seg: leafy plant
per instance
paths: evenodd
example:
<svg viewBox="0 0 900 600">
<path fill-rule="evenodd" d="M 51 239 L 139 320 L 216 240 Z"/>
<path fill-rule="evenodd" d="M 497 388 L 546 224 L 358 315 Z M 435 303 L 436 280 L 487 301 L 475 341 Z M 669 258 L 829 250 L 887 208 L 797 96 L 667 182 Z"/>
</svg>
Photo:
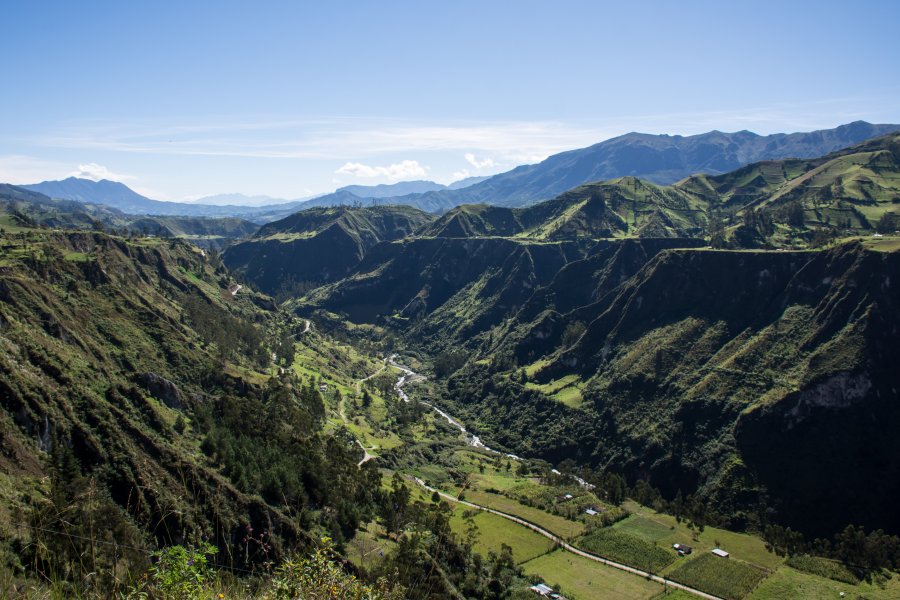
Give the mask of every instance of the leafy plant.
<svg viewBox="0 0 900 600">
<path fill-rule="evenodd" d="M 200 598 L 203 592 L 205 584 L 215 575 L 207 557 L 214 556 L 217 552 L 217 548 L 208 543 L 204 542 L 196 546 L 192 545 L 186 547 L 179 545 L 167 547 L 152 554 L 156 561 L 150 570 L 153 585 L 162 597 L 183 600 Z"/>
<path fill-rule="evenodd" d="M 323 538 L 321 548 L 308 558 L 287 561 L 277 568 L 270 593 L 265 598 L 272 600 L 293 600 L 299 598 L 306 600 L 401 600 L 404 596 L 404 590 L 401 586 L 390 586 L 385 578 L 381 578 L 373 585 L 366 585 L 342 569 L 338 563 L 329 538 Z"/>
</svg>

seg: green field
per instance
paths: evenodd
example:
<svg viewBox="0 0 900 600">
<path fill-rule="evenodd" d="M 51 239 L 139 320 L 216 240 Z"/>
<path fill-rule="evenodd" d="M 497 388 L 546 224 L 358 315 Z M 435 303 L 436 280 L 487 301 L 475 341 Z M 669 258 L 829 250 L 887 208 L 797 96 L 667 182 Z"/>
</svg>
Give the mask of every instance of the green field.
<svg viewBox="0 0 900 600">
<path fill-rule="evenodd" d="M 557 550 L 539 557 L 524 564 L 523 569 L 526 574 L 533 577 L 535 583 L 543 581 L 549 585 L 559 585 L 562 594 L 571 600 L 623 600 L 652 598 L 664 591 L 661 585 L 643 578 L 561 550 Z"/>
<path fill-rule="evenodd" d="M 585 528 L 583 523 L 566 519 L 532 507 L 527 506 L 501 495 L 478 491 L 468 490 L 465 495 L 465 499 L 476 504 L 487 507 L 522 518 L 548 530 L 549 531 L 566 539 L 571 539 L 583 533 Z"/>
<path fill-rule="evenodd" d="M 613 528 L 638 536 L 649 541 L 654 542 L 671 537 L 676 531 L 671 527 L 659 521 L 644 517 L 633 515 L 613 525 Z"/>
<path fill-rule="evenodd" d="M 667 576 L 672 580 L 729 600 L 740 600 L 746 597 L 766 576 L 766 572 L 758 568 L 731 558 L 720 558 L 708 552 L 683 563 Z"/>
<path fill-rule="evenodd" d="M 522 563 L 541 555 L 551 550 L 554 544 L 551 540 L 527 528 L 502 517 L 483 511 L 479 511 L 473 515 L 472 520 L 477 529 L 474 544 L 475 551 L 487 556 L 488 552 L 500 553 L 502 543 L 510 546 L 513 550 L 513 557 L 517 563 Z M 469 528 L 464 518 L 464 513 L 476 511 L 461 505 L 456 505 L 451 522 L 451 526 L 454 532 L 464 538 Z"/>
<path fill-rule="evenodd" d="M 762 582 L 748 598 L 752 600 L 793 600 L 799 598 L 817 599 L 822 598 L 838 598 L 843 591 L 847 600 L 865 599 L 870 600 L 894 600 L 900 597 L 900 578 L 896 575 L 882 584 L 874 583 L 864 583 L 857 585 L 851 585 L 812 575 L 784 566 Z"/>
<path fill-rule="evenodd" d="M 672 550 L 668 550 L 642 538 L 619 529 L 605 528 L 588 535 L 578 540 L 577 546 L 583 549 L 606 558 L 654 573 L 658 572 L 675 560 L 676 555 Z"/>
</svg>

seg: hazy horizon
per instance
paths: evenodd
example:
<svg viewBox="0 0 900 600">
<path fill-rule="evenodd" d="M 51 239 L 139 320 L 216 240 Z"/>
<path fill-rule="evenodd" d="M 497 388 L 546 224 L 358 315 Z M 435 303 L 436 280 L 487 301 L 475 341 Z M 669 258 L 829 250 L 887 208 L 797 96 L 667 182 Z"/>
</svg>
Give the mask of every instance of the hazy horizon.
<svg viewBox="0 0 900 600">
<path fill-rule="evenodd" d="M 420 179 L 446 184 L 465 177 L 491 175 L 632 131 L 678 135 L 747 129 L 762 134 L 826 129 L 856 120 L 900 124 L 891 32 L 900 8 L 888 2 L 867 2 L 866 27 L 846 27 L 859 8 L 827 3 L 760 3 L 736 8 L 709 2 L 654 7 L 600 6 L 587 2 L 426 5 L 397 2 L 386 5 L 297 6 L 291 3 L 268 3 L 252 8 L 226 4 L 83 5 L 22 3 L 9 8 L 9 46 L 21 49 L 0 70 L 15 89 L 1 98 L 0 181 L 24 184 L 73 176 L 120 181 L 149 198 L 178 201 L 231 193 L 291 199 L 326 193 L 347 185 L 370 185 Z"/>
</svg>

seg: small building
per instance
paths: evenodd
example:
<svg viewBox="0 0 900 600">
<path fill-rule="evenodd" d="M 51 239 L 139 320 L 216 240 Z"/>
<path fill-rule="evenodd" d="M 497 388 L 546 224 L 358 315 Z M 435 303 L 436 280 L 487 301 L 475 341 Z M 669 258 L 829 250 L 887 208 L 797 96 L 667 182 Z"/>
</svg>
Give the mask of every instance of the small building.
<svg viewBox="0 0 900 600">
<path fill-rule="evenodd" d="M 531 586 L 530 590 L 536 593 L 541 596 L 547 597 L 555 591 L 551 588 L 543 583 L 539 583 Z"/>
<path fill-rule="evenodd" d="M 571 494 L 565 494 L 563 497 L 564 500 L 569 500 L 573 499 L 573 495 Z"/>
<path fill-rule="evenodd" d="M 321 384 L 318 389 L 319 389 L 320 392 L 325 392 L 328 390 L 328 386 L 325 384 Z"/>
<path fill-rule="evenodd" d="M 728 558 L 730 556 L 728 552 L 722 549 L 718 548 L 714 548 L 712 551 L 713 554 L 720 557 L 724 558 Z"/>
<path fill-rule="evenodd" d="M 692 548 L 686 545 L 678 543 L 674 543 L 673 547 L 677 552 L 681 556 L 687 555 L 692 553 Z"/>
<path fill-rule="evenodd" d="M 595 516 L 600 513 L 592 508 L 589 508 L 585 510 L 585 514 L 586 514 L 590 516 Z"/>
</svg>

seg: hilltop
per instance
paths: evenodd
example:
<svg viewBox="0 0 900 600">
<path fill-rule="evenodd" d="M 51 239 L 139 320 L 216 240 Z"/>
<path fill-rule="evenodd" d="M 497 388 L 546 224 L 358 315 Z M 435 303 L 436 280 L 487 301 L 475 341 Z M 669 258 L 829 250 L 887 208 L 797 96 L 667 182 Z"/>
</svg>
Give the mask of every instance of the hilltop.
<svg viewBox="0 0 900 600">
<path fill-rule="evenodd" d="M 308 209 L 264 226 L 251 238 L 229 247 L 222 257 L 227 266 L 269 294 L 289 294 L 340 278 L 350 272 L 377 243 L 406 237 L 434 218 L 414 208 L 397 206 L 381 207 L 356 207 L 340 206 Z"/>
</svg>

